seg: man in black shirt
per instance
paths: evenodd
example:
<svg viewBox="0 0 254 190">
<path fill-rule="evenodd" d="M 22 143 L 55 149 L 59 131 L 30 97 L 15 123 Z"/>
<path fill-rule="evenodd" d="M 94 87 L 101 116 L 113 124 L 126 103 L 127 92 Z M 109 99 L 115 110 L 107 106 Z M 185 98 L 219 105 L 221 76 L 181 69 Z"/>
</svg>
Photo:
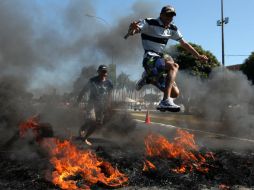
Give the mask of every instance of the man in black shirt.
<svg viewBox="0 0 254 190">
<path fill-rule="evenodd" d="M 96 125 L 94 127 L 93 125 L 89 126 L 87 130 L 85 130 L 81 129 L 80 134 L 83 138 L 84 136 L 85 142 L 89 145 L 93 145 L 87 139 L 96 129 L 97 127 L 102 125 L 105 121 L 105 116 L 111 104 L 111 93 L 113 89 L 113 85 L 111 81 L 107 79 L 107 66 L 103 65 L 100 65 L 97 70 L 98 74 L 97 76 L 90 78 L 88 82 L 84 87 L 79 94 L 77 101 L 78 102 L 80 102 L 82 98 L 85 93 L 89 93 L 89 97 L 88 104 L 86 110 L 86 118 L 92 119 L 91 118 L 91 112 L 94 108 Z"/>
</svg>

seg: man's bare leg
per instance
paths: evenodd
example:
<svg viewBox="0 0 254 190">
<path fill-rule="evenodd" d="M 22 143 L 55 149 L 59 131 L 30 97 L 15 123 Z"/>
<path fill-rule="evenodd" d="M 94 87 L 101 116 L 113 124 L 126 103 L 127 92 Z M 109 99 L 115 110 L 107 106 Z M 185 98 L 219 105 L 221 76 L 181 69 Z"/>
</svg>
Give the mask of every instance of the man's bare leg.
<svg viewBox="0 0 254 190">
<path fill-rule="evenodd" d="M 179 65 L 171 61 L 167 60 L 165 60 L 166 68 L 168 71 L 166 80 L 166 84 L 164 93 L 163 100 L 169 99 L 167 98 L 170 97 L 170 96 L 172 92 L 173 85 L 175 82 L 176 76 L 178 71 Z"/>
<path fill-rule="evenodd" d="M 92 143 L 86 139 L 85 138 L 85 143 L 90 146 L 92 146 Z"/>
<path fill-rule="evenodd" d="M 157 108 L 157 109 L 161 111 L 166 111 L 176 112 L 180 111 L 180 106 L 176 105 L 173 101 L 172 97 L 173 98 L 178 96 L 179 92 L 179 90 L 176 85 L 175 82 L 176 77 L 179 66 L 171 60 L 165 60 L 166 71 L 168 71 L 165 83 L 166 82 L 164 91 L 164 95 L 163 100 L 162 99 Z M 171 96 L 172 98 L 170 98 Z"/>
<path fill-rule="evenodd" d="M 94 132 L 98 127 L 98 126 L 97 122 L 96 124 L 89 127 L 87 131 L 85 137 L 84 135 L 85 143 L 88 144 L 90 146 L 93 144 L 89 141 L 88 140 L 88 139 Z"/>
<path fill-rule="evenodd" d="M 172 88 L 170 96 L 172 98 L 177 98 L 179 96 L 180 92 L 179 88 L 178 87 L 175 82 L 174 82 L 172 86 Z"/>
<path fill-rule="evenodd" d="M 89 145 L 90 147 L 92 144 L 92 143 L 88 141 L 88 139 L 95 131 L 96 130 L 100 128 L 101 127 L 102 127 L 105 114 L 102 110 L 103 108 L 104 110 L 104 107 L 96 106 L 94 112 L 95 110 L 95 115 L 96 119 L 95 124 L 91 125 L 88 129 L 84 138 L 85 139 L 85 143 Z"/>
</svg>

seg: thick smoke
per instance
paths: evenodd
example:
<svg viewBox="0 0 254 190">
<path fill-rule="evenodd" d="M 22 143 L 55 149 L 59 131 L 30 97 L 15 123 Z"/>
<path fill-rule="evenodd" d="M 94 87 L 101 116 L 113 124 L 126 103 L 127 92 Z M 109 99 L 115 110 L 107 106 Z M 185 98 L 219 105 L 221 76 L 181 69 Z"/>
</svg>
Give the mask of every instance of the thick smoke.
<svg viewBox="0 0 254 190">
<path fill-rule="evenodd" d="M 82 67 L 92 65 L 98 65 L 102 63 L 109 64 L 114 58 L 114 62 L 118 65 L 135 64 L 141 59 L 142 51 L 140 40 L 138 36 L 133 37 L 125 41 L 123 37 L 126 32 L 131 21 L 146 17 L 157 16 L 154 10 L 155 1 L 138 1 L 133 6 L 130 14 L 120 18 L 116 15 L 115 23 L 110 24 L 106 21 L 96 18 L 96 13 L 93 2 L 80 0 L 70 1 L 49 5 L 30 0 L 23 2 L 15 0 L 13 1 L 1 1 L 0 12 L 1 31 L 0 32 L 0 64 L 1 68 L 0 75 L 6 75 L 17 76 L 24 80 L 26 88 L 40 94 L 51 91 L 55 88 L 60 92 L 71 91 L 73 81 L 76 79 Z"/>
<path fill-rule="evenodd" d="M 10 138 L 13 134 L 17 132 L 17 125 L 26 117 L 30 116 L 33 112 L 30 105 L 30 101 L 33 95 L 29 93 L 24 90 L 24 82 L 19 79 L 20 78 L 5 76 L 7 77 L 1 77 L 0 80 L 0 133 L 0 137 L 1 139 L 0 144 Z"/>
<path fill-rule="evenodd" d="M 76 111 L 60 111 L 54 107 L 54 104 L 42 106 L 36 111 L 31 108 L 31 98 L 36 92 L 40 95 L 51 92 L 62 93 L 72 91 L 73 84 L 78 78 L 84 66 L 107 64 L 111 63 L 112 58 L 117 65 L 140 64 L 142 53 L 140 38 L 135 36 L 125 40 L 123 38 L 131 21 L 149 17 L 157 17 L 158 13 L 155 8 L 160 5 L 155 1 L 137 1 L 133 6 L 130 14 L 123 17 L 115 16 L 115 23 L 109 23 L 88 15 L 96 15 L 96 11 L 92 0 L 69 0 L 57 4 L 53 3 L 49 6 L 42 2 L 31 0 L 24 1 L 14 0 L 1 0 L 0 5 L 0 21 L 1 25 L 0 36 L 0 103 L 1 107 L 0 124 L 1 130 L 15 126 L 20 120 L 38 112 L 43 113 L 42 118 L 54 126 L 59 126 L 63 129 L 70 128 L 74 125 L 79 126 L 81 118 Z M 247 134 L 253 137 L 253 88 L 243 74 L 226 71 L 214 71 L 208 81 L 201 81 L 185 75 L 179 75 L 178 79 L 182 92 L 184 104 L 198 109 L 202 116 L 210 120 L 223 121 L 222 130 L 229 131 L 233 134 Z M 78 121 L 74 124 L 70 121 Z"/>
<path fill-rule="evenodd" d="M 156 6 L 156 2 L 151 0 L 149 4 L 147 1 L 138 1 L 133 5 L 131 14 L 121 18 L 117 21 L 118 22 L 111 27 L 113 28 L 103 35 L 98 35 L 97 47 L 107 54 L 108 57 L 112 56 L 112 53 L 118 64 L 138 64 L 137 62 L 141 57 L 143 53 L 141 46 L 140 36 L 136 36 L 130 37 L 126 40 L 122 37 L 127 33 L 129 25 L 132 21 L 135 21 L 149 17 L 158 17 L 158 13 L 155 10 L 154 6 Z"/>
<path fill-rule="evenodd" d="M 202 129 L 215 132 L 221 132 L 232 135 L 243 137 L 254 138 L 254 125 L 253 121 L 254 105 L 254 88 L 241 71 L 235 72 L 220 68 L 216 68 L 211 74 L 208 80 L 201 80 L 195 77 L 188 75 L 185 73 L 181 72 L 178 77 L 178 82 L 182 92 L 179 102 L 183 103 L 188 111 L 195 113 L 201 116 L 203 120 L 208 122 L 203 124 Z M 186 125 L 188 127 L 187 122 Z"/>
<path fill-rule="evenodd" d="M 62 92 L 71 91 L 73 87 L 73 83 L 78 77 L 83 66 L 98 65 L 102 63 L 111 63 L 112 55 L 115 57 L 127 54 L 126 59 L 128 61 L 127 57 L 131 57 L 134 53 L 128 53 L 131 48 L 121 50 L 126 42 L 130 43 L 130 41 L 124 41 L 123 36 L 127 30 L 130 21 L 139 18 L 140 15 L 127 16 L 125 22 L 125 18 L 117 19 L 116 24 L 107 26 L 97 19 L 86 15 L 96 15 L 95 9 L 92 1 L 77 0 L 73 1 L 69 0 L 61 4 L 52 2 L 49 7 L 46 3 L 31 0 L 23 1 L 13 0 L 13 1 L 0 1 L 0 21 L 1 25 L 0 36 L 0 81 L 1 113 L 0 117 L 1 121 L 0 125 L 2 130 L 13 128 L 15 130 L 20 121 L 34 114 L 42 113 L 42 118 L 46 121 L 52 122 L 53 125 L 65 127 L 67 125 L 72 126 L 73 123 L 65 121 L 78 121 L 76 112 L 66 113 L 54 108 L 53 100 L 57 98 L 57 93 Z M 50 99 L 50 105 L 42 105 L 36 108 L 37 110 L 32 109 L 31 102 L 33 95 L 49 94 L 49 93 L 56 97 Z M 133 8 L 140 6 L 146 10 L 144 1 L 142 6 L 138 2 Z M 122 59 L 116 64 L 123 64 L 127 62 Z M 134 47 L 139 43 L 133 42 Z M 138 11 L 138 15 L 141 13 L 145 11 Z M 2 133 L 6 137 L 6 133 Z"/>
<path fill-rule="evenodd" d="M 0 57 L 1 75 L 15 75 L 19 74 L 19 78 L 23 79 L 28 80 L 27 74 L 31 73 L 33 65 L 41 61 L 40 54 L 35 51 L 33 47 L 33 29 L 30 23 L 31 19 L 30 18 L 31 15 L 27 15 L 23 9 L 19 8 L 25 6 L 31 7 L 28 5 L 22 5 L 20 1 L 15 2 L 13 1 L 1 1 L 0 12 L 0 21 L 1 25 L 0 36 Z"/>
</svg>

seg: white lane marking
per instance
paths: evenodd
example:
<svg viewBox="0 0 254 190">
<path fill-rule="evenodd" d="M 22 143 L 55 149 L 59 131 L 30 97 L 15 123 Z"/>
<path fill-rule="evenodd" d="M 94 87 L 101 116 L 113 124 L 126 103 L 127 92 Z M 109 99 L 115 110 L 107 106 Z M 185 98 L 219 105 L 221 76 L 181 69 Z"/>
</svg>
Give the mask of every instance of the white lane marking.
<svg viewBox="0 0 254 190">
<path fill-rule="evenodd" d="M 212 135 L 223 137 L 240 141 L 245 141 L 249 142 L 254 143 L 254 140 L 252 139 L 248 139 L 244 138 L 234 137 L 223 134 L 216 133 L 205 131 L 193 129 L 178 127 L 171 125 L 160 123 L 155 122 L 151 122 L 152 124 L 156 124 L 158 125 L 168 127 L 166 128 L 171 128 L 184 129 L 184 130 L 196 132 L 203 133 L 207 134 Z M 144 122 L 144 121 L 136 119 L 134 119 L 138 122 L 146 124 Z"/>
</svg>

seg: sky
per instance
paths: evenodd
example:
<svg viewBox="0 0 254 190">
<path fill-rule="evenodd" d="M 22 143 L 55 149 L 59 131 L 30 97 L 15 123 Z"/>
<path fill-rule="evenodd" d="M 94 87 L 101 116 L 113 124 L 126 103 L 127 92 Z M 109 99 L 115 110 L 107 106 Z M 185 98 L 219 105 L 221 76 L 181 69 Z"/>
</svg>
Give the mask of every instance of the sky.
<svg viewBox="0 0 254 190">
<path fill-rule="evenodd" d="M 75 80 L 79 77 L 81 70 L 84 66 L 115 63 L 117 67 L 117 73 L 125 72 L 132 80 L 136 80 L 140 77 L 143 70 L 142 65 L 143 52 L 139 35 L 124 40 L 123 38 L 131 21 L 149 17 L 158 18 L 162 6 L 170 4 L 176 9 L 177 15 L 174 19 L 174 23 L 179 29 L 187 41 L 198 44 L 215 55 L 221 63 L 221 28 L 216 25 L 217 20 L 221 19 L 220 0 L 173 0 L 169 1 L 163 0 L 73 0 L 0 0 L 0 67 L 0 78 L 10 76 L 15 78 L 31 91 L 39 94 L 56 90 L 60 93 L 71 92 Z M 225 65 L 241 64 L 254 50 L 253 44 L 254 40 L 253 34 L 254 26 L 250 21 L 254 16 L 252 9 L 254 5 L 254 0 L 224 0 L 224 17 L 229 17 L 229 23 L 225 25 Z"/>
<path fill-rule="evenodd" d="M 154 8 L 158 14 L 162 6 L 167 5 L 172 5 L 177 10 L 177 15 L 174 20 L 174 22 L 178 27 L 187 41 L 199 44 L 205 49 L 211 51 L 221 63 L 221 27 L 217 27 L 217 20 L 221 20 L 221 0 L 173 0 L 169 1 L 163 0 L 158 0 L 154 7 Z M 254 6 L 254 0 L 245 0 L 241 1 L 237 0 L 223 0 L 224 8 L 224 18 L 229 16 L 229 23 L 225 25 L 224 29 L 225 47 L 225 65 L 241 64 L 254 50 L 253 44 L 254 40 L 253 31 L 254 33 L 254 25 L 250 22 L 254 17 L 254 13 L 252 10 Z M 121 1 L 113 0 L 107 0 L 107 5 L 105 5 L 103 0 L 96 0 L 97 10 L 97 16 L 105 19 L 112 25 L 117 18 L 114 16 L 116 11 L 118 15 L 124 15 L 130 13 L 131 7 L 136 0 Z M 159 15 L 147 15 L 147 17 L 156 17 Z M 153 2 L 148 0 L 144 2 Z"/>
</svg>

